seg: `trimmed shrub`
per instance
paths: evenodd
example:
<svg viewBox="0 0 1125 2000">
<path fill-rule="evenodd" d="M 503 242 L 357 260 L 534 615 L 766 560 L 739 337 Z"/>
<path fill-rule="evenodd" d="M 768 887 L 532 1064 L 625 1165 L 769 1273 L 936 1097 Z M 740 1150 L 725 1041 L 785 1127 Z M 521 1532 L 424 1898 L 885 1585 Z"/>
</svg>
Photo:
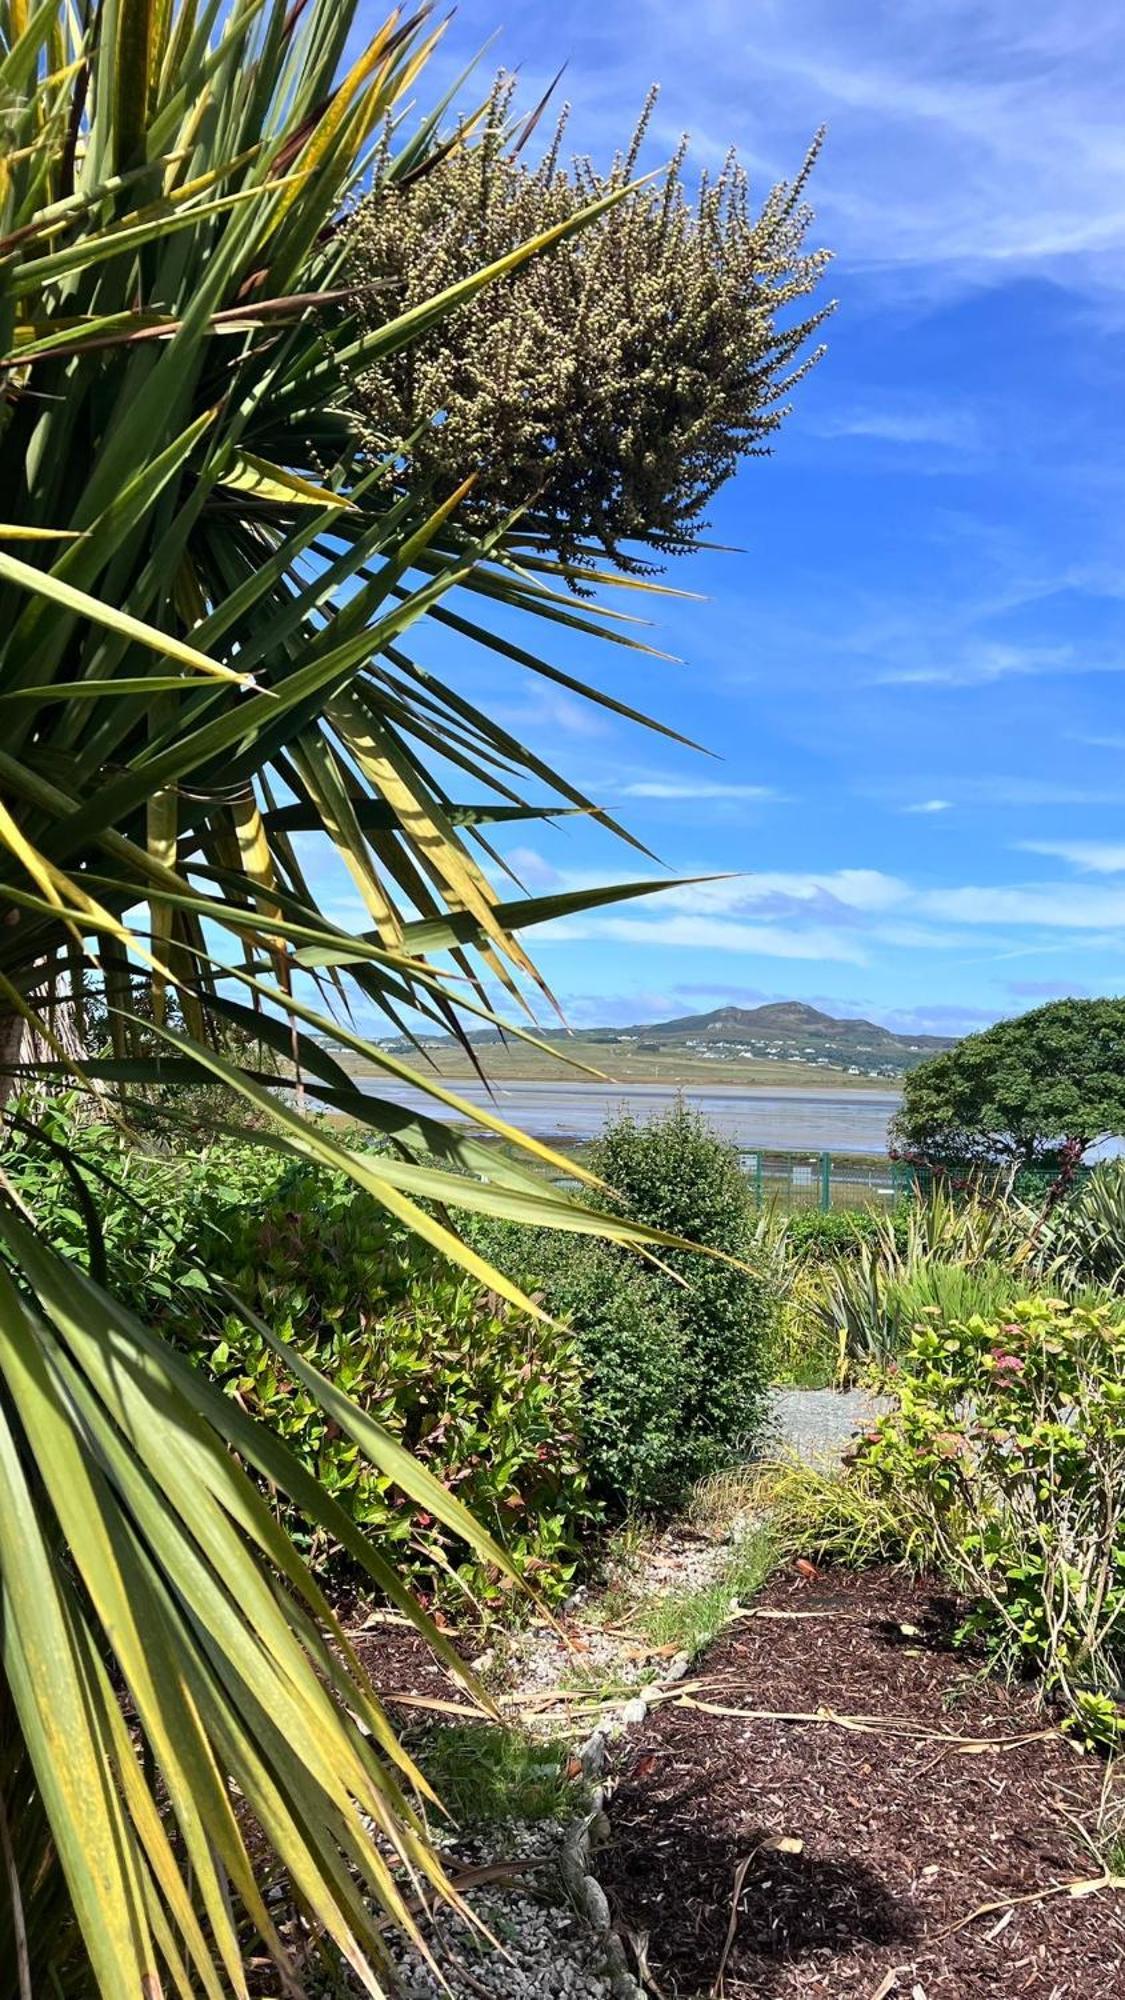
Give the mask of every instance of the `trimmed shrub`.
<svg viewBox="0 0 1125 2000">
<path fill-rule="evenodd" d="M 625 1114 L 612 1121 L 591 1149 L 587 1163 L 615 1189 L 620 1209 L 659 1228 L 748 1261 L 749 1269 L 686 1252 L 662 1252 L 668 1271 L 596 1240 L 494 1224 L 476 1224 L 472 1238 L 487 1256 L 530 1286 L 541 1288 L 551 1311 L 566 1317 L 577 1341 L 588 1387 L 582 1425 L 583 1453 L 595 1495 L 611 1512 L 666 1511 L 682 1501 L 698 1479 L 751 1453 L 762 1426 L 767 1382 L 778 1322 L 778 1297 L 737 1156 L 694 1112 L 680 1106 L 644 1127 Z"/>
<path fill-rule="evenodd" d="M 863 1243 L 874 1240 L 883 1222 L 881 1211 L 837 1208 L 828 1210 L 810 1209 L 797 1211 L 784 1217 L 781 1222 L 793 1254 L 803 1262 L 815 1262 L 841 1254 L 856 1252 Z"/>
<path fill-rule="evenodd" d="M 778 1302 L 760 1269 L 671 1250 L 660 1255 L 682 1282 L 670 1293 L 684 1337 L 686 1383 L 678 1420 L 684 1451 L 694 1460 L 693 1479 L 736 1455 L 746 1455 L 762 1427 L 770 1355 L 775 1329 Z M 736 1259 L 754 1259 L 754 1218 L 738 1156 L 693 1109 L 679 1102 L 664 1116 L 642 1126 L 626 1113 L 609 1123 L 593 1150 L 591 1164 L 616 1193 L 626 1211 L 635 1218 Z"/>
<path fill-rule="evenodd" d="M 705 1464 L 696 1442 L 684 1434 L 683 1415 L 692 1393 L 689 1346 L 668 1279 L 644 1264 L 592 1239 L 566 1237 L 540 1242 L 535 1270 L 550 1305 L 574 1330 L 587 1387 L 582 1423 L 582 1451 L 594 1492 L 613 1512 L 664 1511 L 675 1506 Z"/>
</svg>

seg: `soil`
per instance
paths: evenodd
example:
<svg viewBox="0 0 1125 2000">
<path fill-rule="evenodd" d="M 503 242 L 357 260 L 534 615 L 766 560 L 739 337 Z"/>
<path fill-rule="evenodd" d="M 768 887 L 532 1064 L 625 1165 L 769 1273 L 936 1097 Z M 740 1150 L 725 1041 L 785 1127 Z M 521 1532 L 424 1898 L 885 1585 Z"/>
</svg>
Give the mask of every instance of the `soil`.
<svg viewBox="0 0 1125 2000">
<path fill-rule="evenodd" d="M 416 1629 L 398 1614 L 375 1611 L 363 1622 L 344 1622 L 348 1636 L 379 1697 L 399 1729 L 443 1719 L 442 1710 L 431 1704 L 444 1703 L 456 1710 L 476 1710 L 475 1701 L 461 1680 L 445 1667 Z M 482 1643 L 470 1634 L 445 1633 L 445 1637 L 461 1659 L 470 1663 Z M 445 1720 L 458 1720 L 457 1714 L 449 1713 Z"/>
<path fill-rule="evenodd" d="M 611 1842 L 598 1863 L 618 1928 L 633 1944 L 652 1993 L 667 1999 L 716 1993 L 741 2000 L 1119 2000 L 1125 1992 L 1125 1896 L 1108 1887 L 1077 1897 L 1059 1886 L 1103 1875 L 1102 1858 L 1094 1847 L 1106 1766 L 1052 1730 L 1031 1689 L 1005 1687 L 951 1641 L 957 1612 L 945 1599 L 891 1571 L 801 1577 L 791 1570 L 770 1583 L 752 1614 L 734 1623 L 697 1670 L 706 1681 L 692 1702 L 659 1707 L 623 1744 L 611 1808 Z M 828 1720 L 753 1720 L 710 1712 L 719 1707 L 812 1716 L 827 1706 L 838 1716 L 879 1718 L 876 1728 L 860 1732 Z M 950 1737 L 988 1743 L 970 1752 Z"/>
</svg>

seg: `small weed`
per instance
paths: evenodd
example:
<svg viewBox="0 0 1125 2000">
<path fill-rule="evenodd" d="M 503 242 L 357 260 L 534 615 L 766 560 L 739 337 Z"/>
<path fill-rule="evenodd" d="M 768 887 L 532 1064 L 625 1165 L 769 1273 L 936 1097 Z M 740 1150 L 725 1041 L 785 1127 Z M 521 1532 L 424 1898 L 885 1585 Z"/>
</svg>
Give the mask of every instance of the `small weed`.
<svg viewBox="0 0 1125 2000">
<path fill-rule="evenodd" d="M 447 1812 L 459 1826 L 482 1826 L 517 1821 L 540 1821 L 563 1817 L 577 1808 L 576 1785 L 567 1774 L 567 1752 L 560 1743 L 535 1739 L 523 1733 L 493 1724 L 472 1724 L 439 1726 L 429 1731 L 415 1749 L 416 1760 Z"/>
<path fill-rule="evenodd" d="M 709 1646 L 729 1621 L 734 1610 L 758 1594 L 776 1563 L 776 1544 L 773 1535 L 762 1528 L 749 1533 L 738 1542 L 712 1582 L 693 1589 L 672 1590 L 638 1606 L 637 1623 L 655 1646 L 671 1646 L 693 1658 Z"/>
<path fill-rule="evenodd" d="M 587 1696 L 591 1703 L 628 1699 L 635 1689 L 623 1673 L 611 1664 L 600 1665 L 581 1660 L 573 1660 L 560 1674 L 560 1686 L 570 1692 Z"/>
</svg>

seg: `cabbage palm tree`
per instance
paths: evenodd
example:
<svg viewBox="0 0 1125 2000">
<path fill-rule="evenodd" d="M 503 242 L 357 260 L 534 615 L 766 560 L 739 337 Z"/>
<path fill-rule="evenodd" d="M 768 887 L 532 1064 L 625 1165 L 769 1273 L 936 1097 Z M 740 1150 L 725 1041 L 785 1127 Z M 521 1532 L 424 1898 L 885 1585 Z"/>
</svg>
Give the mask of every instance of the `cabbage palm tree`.
<svg viewBox="0 0 1125 2000">
<path fill-rule="evenodd" d="M 640 1241 L 642 1232 L 559 1192 L 538 1170 L 565 1163 L 485 1110 L 472 1118 L 509 1144 L 491 1147 L 441 1117 L 461 1101 L 422 1069 L 432 1114 L 359 1090 L 341 1052 L 396 1080 L 413 1072 L 350 1027 L 349 994 L 395 1029 L 421 1021 L 461 1035 L 498 988 L 519 1008 L 540 980 L 518 934 L 526 927 L 609 895 L 500 894 L 487 824 L 536 814 L 520 788 L 530 778 L 558 810 L 597 808 L 408 650 L 407 632 L 437 615 L 535 673 L 578 685 L 511 638 L 510 614 L 622 636 L 567 595 L 549 558 L 459 520 L 467 484 L 434 491 L 396 440 L 381 452 L 350 418 L 350 382 L 595 213 L 601 203 L 408 311 L 350 289 L 340 217 L 360 189 L 389 201 L 473 128 L 442 136 L 443 110 L 412 124 L 409 96 L 436 40 L 423 19 L 394 15 L 356 52 L 352 0 L 0 0 L 0 1092 L 31 1078 L 66 1078 L 109 1111 L 131 1086 L 213 1086 L 242 1102 L 260 1143 L 341 1171 L 452 1258 L 534 1311 L 457 1233 L 450 1214 L 467 1210 Z M 391 1601 L 424 1622 L 392 1568 L 282 1446 L 52 1243 L 0 1181 L 0 1981 L 4 1994 L 247 1995 L 250 1958 L 272 1959 L 279 1991 L 299 1990 L 272 1889 L 379 1994 L 388 1922 L 415 1936 L 416 1884 L 456 1900 L 421 1825 L 418 1776 L 322 1595 L 262 1497 L 271 1484 L 344 1545 Z M 291 1372 L 401 1489 L 499 1564 L 505 1561 L 454 1499 L 266 1327 Z M 334 919 L 306 873 L 309 834 L 341 857 L 367 915 L 358 934 Z M 108 1008 L 113 1052 L 94 1060 L 82 1046 L 81 997 L 92 985 Z M 374 1150 L 309 1113 L 340 1111 L 387 1142 Z M 297 1093 L 274 1088 L 278 1057 L 300 1075 Z"/>
<path fill-rule="evenodd" d="M 547 236 L 408 313 L 376 315 L 343 283 L 339 216 L 376 165 L 385 199 L 436 156 L 438 118 L 408 129 L 402 107 L 434 43 L 423 22 L 392 16 L 338 78 L 356 9 L 340 0 L 3 1 L 0 12 L 0 1044 L 5 1095 L 24 1076 L 65 1076 L 112 1108 L 115 1091 L 141 1081 L 224 1085 L 253 1112 L 262 1143 L 339 1168 L 447 1253 L 519 1298 L 453 1231 L 451 1207 L 604 1231 L 607 1221 L 555 1192 L 533 1169 L 553 1156 L 482 1113 L 513 1145 L 489 1150 L 439 1119 L 458 1100 L 433 1081 L 434 1117 L 361 1093 L 325 1036 L 397 1078 L 404 1065 L 339 1023 L 343 975 L 386 1020 L 456 1025 L 486 1007 L 484 977 L 517 996 L 534 972 L 516 932 L 563 905 L 497 895 L 482 824 L 521 813 L 520 775 L 550 779 L 502 730 L 406 657 L 401 640 L 451 592 L 575 623 L 554 588 L 457 526 L 463 490 L 429 491 L 400 447 L 358 446 L 349 417 L 349 380 L 551 241 Z M 374 1994 L 387 1964 L 386 1919 L 413 1933 L 411 1879 L 452 1895 L 417 1816 L 418 1780 L 328 1606 L 261 1496 L 269 1481 L 348 1547 L 381 1591 L 419 1618 L 393 1571 L 280 1445 L 43 1237 L 32 1212 L 0 1198 L 0 1976 L 6 1993 L 246 1994 L 251 1939 L 294 1981 L 268 1892 L 273 1880 Z M 286 1364 L 405 1491 L 502 1562 L 454 1500 L 297 1356 Z M 350 871 L 370 921 L 360 936 L 332 921 L 302 873 L 300 832 L 325 834 Z M 113 1055 L 87 1061 L 75 1021 L 90 980 L 110 1010 Z M 373 1153 L 308 1118 L 309 1105 L 341 1110 L 393 1143 Z M 222 1052 L 279 1048 L 303 1077 L 298 1103 L 270 1089 L 270 1065 Z M 434 766 L 462 772 L 474 804 L 452 804 Z"/>
</svg>

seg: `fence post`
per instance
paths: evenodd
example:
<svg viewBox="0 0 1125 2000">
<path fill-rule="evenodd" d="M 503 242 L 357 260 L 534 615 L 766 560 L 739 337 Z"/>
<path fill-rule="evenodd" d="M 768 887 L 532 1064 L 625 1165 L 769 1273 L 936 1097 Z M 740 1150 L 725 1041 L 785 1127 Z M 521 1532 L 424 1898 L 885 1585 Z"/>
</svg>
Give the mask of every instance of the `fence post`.
<svg viewBox="0 0 1125 2000">
<path fill-rule="evenodd" d="M 832 1157 L 829 1152 L 822 1152 L 820 1156 L 820 1207 L 823 1212 L 827 1212 L 831 1206 L 831 1181 Z"/>
</svg>

